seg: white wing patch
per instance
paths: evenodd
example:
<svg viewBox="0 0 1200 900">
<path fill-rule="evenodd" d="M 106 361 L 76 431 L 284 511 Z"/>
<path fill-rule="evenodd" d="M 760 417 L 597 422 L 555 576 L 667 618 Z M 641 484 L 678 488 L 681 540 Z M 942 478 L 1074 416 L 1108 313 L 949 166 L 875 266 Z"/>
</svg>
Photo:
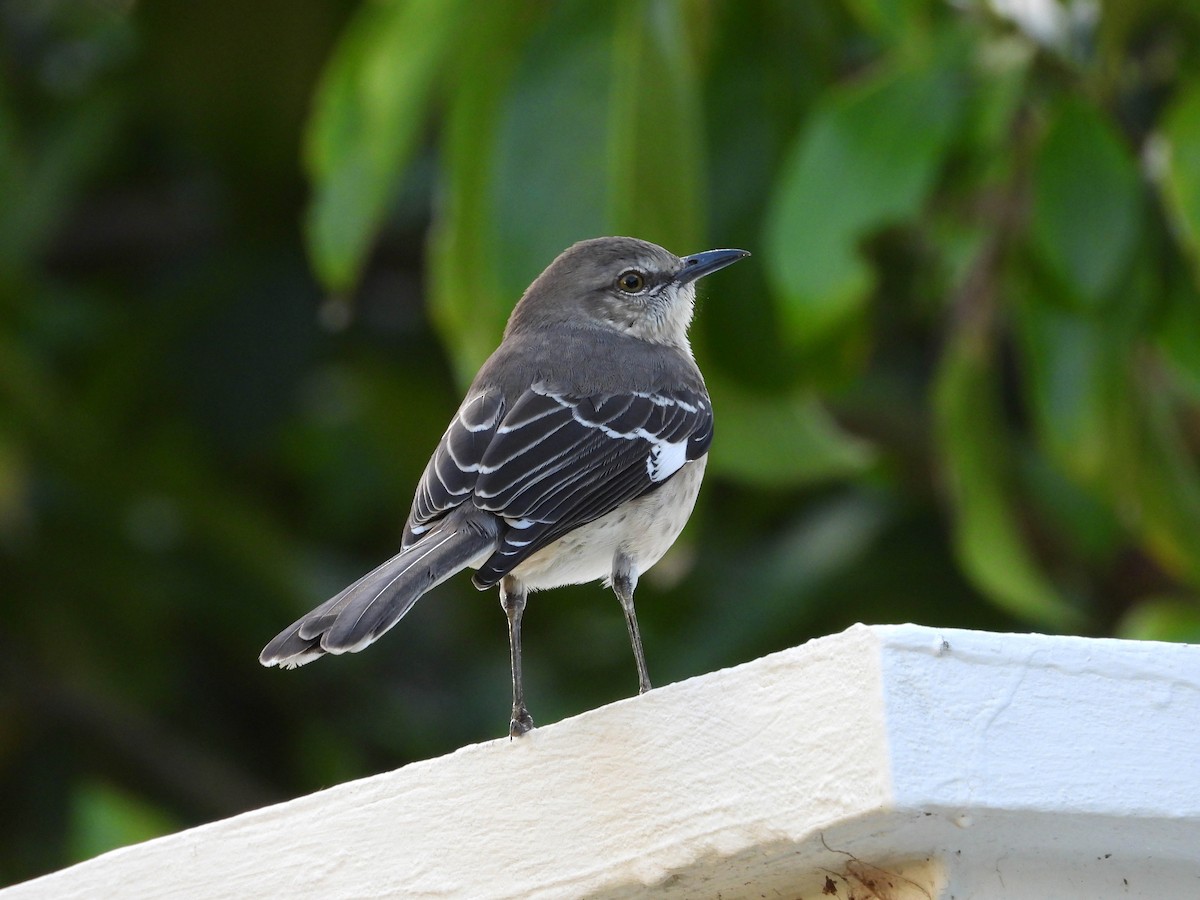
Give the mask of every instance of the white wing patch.
<svg viewBox="0 0 1200 900">
<path fill-rule="evenodd" d="M 664 481 L 680 470 L 687 461 L 687 441 L 676 442 L 672 443 L 663 441 L 653 445 L 647 459 L 647 469 L 650 479 L 656 483 Z"/>
</svg>

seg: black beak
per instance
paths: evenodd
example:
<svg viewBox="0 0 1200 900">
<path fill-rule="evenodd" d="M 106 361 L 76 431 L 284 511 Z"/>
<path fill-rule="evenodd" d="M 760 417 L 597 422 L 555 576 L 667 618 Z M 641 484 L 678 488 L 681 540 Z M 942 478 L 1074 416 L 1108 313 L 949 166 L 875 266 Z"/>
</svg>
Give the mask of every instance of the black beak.
<svg viewBox="0 0 1200 900">
<path fill-rule="evenodd" d="M 682 259 L 683 267 L 676 273 L 675 282 L 682 284 L 687 284 L 751 255 L 748 251 L 737 249 L 715 249 L 691 255 Z"/>
</svg>

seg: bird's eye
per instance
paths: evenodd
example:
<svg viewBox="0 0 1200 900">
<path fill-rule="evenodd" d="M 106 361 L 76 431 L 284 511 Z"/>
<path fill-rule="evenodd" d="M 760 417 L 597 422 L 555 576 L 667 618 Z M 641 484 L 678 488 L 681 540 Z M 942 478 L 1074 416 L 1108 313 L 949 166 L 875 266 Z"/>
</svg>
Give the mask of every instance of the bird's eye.
<svg viewBox="0 0 1200 900">
<path fill-rule="evenodd" d="M 630 269 L 620 274 L 617 279 L 617 285 L 620 290 L 627 293 L 637 293 L 644 289 L 646 282 L 645 277 L 640 271 Z"/>
</svg>

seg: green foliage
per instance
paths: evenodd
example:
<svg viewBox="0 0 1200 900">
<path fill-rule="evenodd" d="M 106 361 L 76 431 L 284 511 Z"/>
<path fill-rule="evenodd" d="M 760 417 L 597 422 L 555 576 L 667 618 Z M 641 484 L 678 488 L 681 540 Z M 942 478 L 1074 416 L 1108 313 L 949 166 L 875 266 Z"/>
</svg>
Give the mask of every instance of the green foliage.
<svg viewBox="0 0 1200 900">
<path fill-rule="evenodd" d="M 9 839 L 0 850 L 0 882 L 16 880 L 114 846 L 504 733 L 508 661 L 502 614 L 461 579 L 443 585 L 372 651 L 283 674 L 258 668 L 257 651 L 279 628 L 391 553 L 415 482 L 466 381 L 495 345 L 520 291 L 567 244 L 603 233 L 636 233 L 682 254 L 724 245 L 751 249 L 753 258 L 704 282 L 692 337 L 718 413 L 708 481 L 682 546 L 643 579 L 638 599 L 652 675 L 661 682 L 708 671 L 865 619 L 1197 641 L 1200 613 L 1200 8 L 1179 0 L 1056 6 L 1058 17 L 1005 19 L 989 4 L 891 0 L 802 3 L 366 0 L 358 4 L 206 1 L 200 4 L 9 3 L 0 18 L 0 463 L 0 757 Z M 541 723 L 632 693 L 633 671 L 617 604 L 598 587 L 536 596 L 526 617 L 527 695 Z"/>
<path fill-rule="evenodd" d="M 1040 144 L 1033 175 L 1032 243 L 1059 278 L 1059 293 L 1094 311 L 1114 296 L 1126 272 L 1140 232 L 1140 184 L 1134 162 L 1112 127 L 1096 107 L 1074 98 L 1063 102 Z"/>
<path fill-rule="evenodd" d="M 927 67 L 915 71 L 885 72 L 862 83 L 830 91 L 826 103 L 814 110 L 806 131 L 781 173 L 767 232 L 766 261 L 789 337 L 796 342 L 819 345 L 838 338 L 838 332 L 861 311 L 875 285 L 875 274 L 858 250 L 862 238 L 886 225 L 907 221 L 918 214 L 947 150 L 962 104 L 955 84 L 963 77 L 957 67 Z"/>
<path fill-rule="evenodd" d="M 1165 170 L 1162 174 L 1164 198 L 1182 233 L 1185 247 L 1196 271 L 1200 273 L 1200 77 L 1195 77 L 1190 81 L 1180 85 L 1177 98 L 1164 116 L 1163 135 L 1165 142 Z"/>
<path fill-rule="evenodd" d="M 323 76 L 308 137 L 306 159 L 314 193 L 308 221 L 310 247 L 316 271 L 331 290 L 346 291 L 354 286 L 405 167 L 409 164 L 418 145 L 437 72 L 444 63 L 464 14 L 463 3 L 449 0 L 398 0 L 390 3 L 368 3 L 348 30 Z"/>
<path fill-rule="evenodd" d="M 769 488 L 788 487 L 859 474 L 868 469 L 876 455 L 870 445 L 845 433 L 810 393 L 787 398 L 763 397 L 740 390 L 732 383 L 711 379 L 709 386 L 715 410 L 719 411 L 723 438 L 710 452 L 712 470 L 715 474 L 748 484 Z"/>
<path fill-rule="evenodd" d="M 1200 642 L 1200 611 L 1193 599 L 1164 598 L 1147 600 L 1134 609 L 1118 626 L 1117 635 L 1124 638 L 1168 640 L 1192 643 Z"/>
<path fill-rule="evenodd" d="M 989 358 L 988 349 L 977 334 L 964 332 L 945 350 L 935 396 L 939 439 L 956 518 L 955 531 L 957 553 L 967 574 L 999 604 L 1039 627 L 1062 630 L 1083 625 L 1083 618 L 1064 601 L 1049 578 L 1039 569 L 1023 537 L 1016 508 L 1020 500 L 1014 489 L 1010 467 L 1014 454 L 1003 427 L 994 361 Z"/>
<path fill-rule="evenodd" d="M 109 785 L 101 784 L 83 784 L 75 794 L 72 827 L 70 838 L 70 853 L 77 859 L 87 859 L 112 849 L 152 838 L 173 830 L 174 823 L 159 810 Z"/>
</svg>

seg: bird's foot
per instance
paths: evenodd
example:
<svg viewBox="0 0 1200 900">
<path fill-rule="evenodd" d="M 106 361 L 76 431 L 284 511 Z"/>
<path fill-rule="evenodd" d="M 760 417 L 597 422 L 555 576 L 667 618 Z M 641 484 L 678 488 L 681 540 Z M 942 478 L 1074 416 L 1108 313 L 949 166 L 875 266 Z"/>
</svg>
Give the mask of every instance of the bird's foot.
<svg viewBox="0 0 1200 900">
<path fill-rule="evenodd" d="M 514 707 L 509 729 L 510 739 L 522 736 L 532 730 L 534 726 L 533 720 L 527 709 L 522 705 L 517 707 Z"/>
</svg>

